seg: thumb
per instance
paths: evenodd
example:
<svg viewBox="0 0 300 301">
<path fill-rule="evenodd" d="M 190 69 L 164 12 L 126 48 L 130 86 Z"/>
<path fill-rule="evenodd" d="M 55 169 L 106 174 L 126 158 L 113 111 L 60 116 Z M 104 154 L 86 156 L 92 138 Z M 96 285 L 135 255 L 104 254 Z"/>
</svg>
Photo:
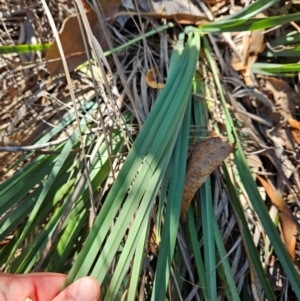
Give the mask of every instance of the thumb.
<svg viewBox="0 0 300 301">
<path fill-rule="evenodd" d="M 99 300 L 100 292 L 100 288 L 98 283 L 94 278 L 90 277 L 84 277 L 80 279 L 73 283 L 64 290 L 56 297 L 52 300 L 55 301 L 97 301 Z"/>
</svg>

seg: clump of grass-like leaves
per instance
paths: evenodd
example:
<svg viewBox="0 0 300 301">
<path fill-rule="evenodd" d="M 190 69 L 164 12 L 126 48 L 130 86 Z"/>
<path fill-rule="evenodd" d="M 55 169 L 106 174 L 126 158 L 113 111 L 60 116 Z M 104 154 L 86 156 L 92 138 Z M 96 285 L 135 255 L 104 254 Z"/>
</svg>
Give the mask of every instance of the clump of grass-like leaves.
<svg viewBox="0 0 300 301">
<path fill-rule="evenodd" d="M 126 135 L 134 117 L 132 113 L 113 115 L 118 121 L 112 127 L 101 123 L 102 131 L 94 131 L 91 127 L 92 116 L 99 110 L 99 102 L 94 99 L 83 104 L 66 116 L 35 144 L 46 143 L 71 124 L 76 124 L 76 128 L 65 142 L 51 148 L 57 154 L 45 153 L 32 157 L 29 163 L 0 185 L 0 239 L 7 242 L 1 249 L 0 262 L 6 272 L 21 273 L 37 270 L 68 273 L 66 285 L 87 274 L 96 278 L 102 287 L 102 300 L 136 300 L 137 296 L 150 300 L 216 300 L 221 297 L 230 300 L 249 300 L 252 291 L 263 292 L 267 300 L 276 300 L 250 232 L 241 201 L 240 189 L 244 189 L 270 241 L 296 296 L 300 299 L 300 278 L 261 197 L 246 161 L 235 123 L 227 107 L 219 71 L 207 36 L 211 33 L 251 30 L 266 28 L 300 19 L 300 14 L 256 19 L 251 18 L 275 2 L 259 0 L 241 12 L 223 20 L 196 27 L 187 27 L 179 36 L 176 46 L 172 52 L 166 83 L 130 148 Z M 195 205 L 189 208 L 186 224 L 180 224 L 180 212 L 188 148 L 192 143 L 200 140 L 199 135 L 191 135 L 191 128 L 206 128 L 208 123 L 206 102 L 199 101 L 196 96 L 200 94 L 207 99 L 212 98 L 210 87 L 203 77 L 204 73 L 211 75 L 221 103 L 220 108 L 225 117 L 225 126 L 229 141 L 235 144 L 234 160 L 239 183 L 233 181 L 228 160 L 224 162 L 221 173 L 216 172 L 214 179 L 209 179 L 200 189 L 195 198 Z M 229 207 L 232 211 L 240 232 L 231 238 L 242 242 L 244 252 L 240 263 L 235 263 L 238 268 L 246 267 L 244 275 L 240 275 L 232 266 L 234 261 L 224 240 L 227 231 L 219 227 Z M 268 72 L 294 72 L 299 70 L 299 65 L 271 66 L 264 64 L 256 64 L 253 69 Z M 205 64 L 198 60 L 200 51 L 205 59 Z M 9 51 L 20 51 L 15 47 Z M 214 131 L 219 131 L 217 123 Z M 151 244 L 157 248 L 153 252 Z M 227 198 L 226 205 L 221 204 Z"/>
</svg>

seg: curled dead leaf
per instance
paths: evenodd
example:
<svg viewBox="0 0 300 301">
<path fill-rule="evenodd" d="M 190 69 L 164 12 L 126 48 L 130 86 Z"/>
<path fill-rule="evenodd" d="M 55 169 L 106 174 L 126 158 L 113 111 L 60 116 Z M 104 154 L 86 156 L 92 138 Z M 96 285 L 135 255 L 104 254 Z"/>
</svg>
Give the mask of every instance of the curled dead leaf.
<svg viewBox="0 0 300 301">
<path fill-rule="evenodd" d="M 184 189 L 183 196 L 181 212 L 181 219 L 184 223 L 186 221 L 186 217 L 187 211 L 192 200 L 195 194 L 200 187 L 205 181 L 212 172 L 221 164 L 234 149 L 233 145 L 222 141 L 221 137 L 214 137 L 205 140 L 193 146 L 188 162 Z"/>
<path fill-rule="evenodd" d="M 154 68 L 147 71 L 147 72 L 145 76 L 145 80 L 149 87 L 156 89 L 162 89 L 164 86 L 164 84 L 156 81 L 159 76 L 159 72 L 158 68 Z"/>
</svg>

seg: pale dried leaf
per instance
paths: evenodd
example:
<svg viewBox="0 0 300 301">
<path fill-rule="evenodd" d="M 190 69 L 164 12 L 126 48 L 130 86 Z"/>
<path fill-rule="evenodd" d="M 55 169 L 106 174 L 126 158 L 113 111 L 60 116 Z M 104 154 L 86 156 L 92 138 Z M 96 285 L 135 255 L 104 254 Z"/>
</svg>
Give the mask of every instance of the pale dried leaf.
<svg viewBox="0 0 300 301">
<path fill-rule="evenodd" d="M 17 146 L 17 144 L 12 141 L 6 136 L 2 136 L 0 133 L 0 146 Z"/>
</svg>

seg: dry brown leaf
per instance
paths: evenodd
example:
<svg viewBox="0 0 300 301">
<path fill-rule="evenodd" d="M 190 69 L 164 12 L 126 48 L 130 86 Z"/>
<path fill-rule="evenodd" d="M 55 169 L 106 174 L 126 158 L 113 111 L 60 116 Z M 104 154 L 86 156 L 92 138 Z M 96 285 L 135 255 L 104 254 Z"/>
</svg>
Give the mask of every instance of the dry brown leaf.
<svg viewBox="0 0 300 301">
<path fill-rule="evenodd" d="M 148 86 L 155 89 L 162 89 L 164 86 L 164 84 L 156 81 L 159 76 L 159 72 L 158 68 L 154 68 L 147 71 L 147 72 L 145 76 L 145 80 Z"/>
<path fill-rule="evenodd" d="M 296 257 L 295 249 L 296 245 L 296 239 L 298 232 L 297 227 L 297 223 L 295 218 L 286 204 L 279 196 L 273 187 L 264 179 L 257 175 L 257 177 L 265 189 L 272 202 L 277 208 L 279 212 L 280 220 L 284 242 L 287 249 L 290 255 L 295 263 Z"/>
<path fill-rule="evenodd" d="M 68 65 L 69 71 L 73 71 L 79 65 L 87 60 L 83 39 L 79 24 L 77 15 L 73 15 L 64 20 L 59 36 Z M 103 50 L 104 51 L 108 50 L 108 44 L 103 33 L 103 31 L 98 22 L 98 18 L 96 13 L 83 1 L 86 12 L 86 15 L 94 35 L 100 44 Z M 56 41 L 54 41 L 51 45 L 46 54 L 47 66 L 48 70 L 52 76 L 63 71 L 63 67 Z M 105 17 L 112 17 L 118 10 L 121 0 L 107 1 L 109 0 L 101 0 L 100 3 Z M 110 23 L 114 22 L 114 18 L 110 18 Z"/>
<path fill-rule="evenodd" d="M 193 148 L 188 161 L 182 204 L 181 213 L 181 218 L 184 223 L 186 221 L 186 217 L 187 211 L 192 200 L 196 192 L 209 176 L 226 158 L 233 150 L 233 145 L 222 141 L 221 137 L 214 137 L 205 140 L 193 146 Z"/>
<path fill-rule="evenodd" d="M 287 120 L 289 125 L 291 126 L 291 133 L 294 139 L 297 144 L 300 144 L 300 122 L 292 118 L 291 118 Z"/>
<path fill-rule="evenodd" d="M 279 108 L 279 112 L 281 113 L 283 117 L 287 119 L 291 118 L 291 115 L 293 115 L 296 113 L 296 109 L 298 108 L 300 103 L 299 96 L 290 86 L 287 82 L 281 79 L 273 77 L 268 77 L 265 84 L 266 88 L 267 89 L 273 94 L 274 100 L 276 104 Z"/>
</svg>

